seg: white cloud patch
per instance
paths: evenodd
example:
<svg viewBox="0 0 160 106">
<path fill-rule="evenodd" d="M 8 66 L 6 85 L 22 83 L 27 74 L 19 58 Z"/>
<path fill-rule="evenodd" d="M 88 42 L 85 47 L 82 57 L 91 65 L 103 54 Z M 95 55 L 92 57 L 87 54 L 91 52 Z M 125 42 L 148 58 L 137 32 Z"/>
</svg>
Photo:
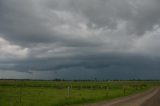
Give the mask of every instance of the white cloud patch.
<svg viewBox="0 0 160 106">
<path fill-rule="evenodd" d="M 160 29 L 159 25 L 155 25 L 152 31 L 146 31 L 145 35 L 138 39 L 135 43 L 135 51 L 139 52 L 146 55 L 153 57 L 160 57 L 160 41 L 159 43 L 160 39 Z"/>
<path fill-rule="evenodd" d="M 20 58 L 26 58 L 29 51 L 28 48 L 23 48 L 18 45 L 14 45 L 13 43 L 13 45 L 9 43 L 10 42 L 0 37 L 0 58 L 17 58 L 15 59 Z"/>
</svg>

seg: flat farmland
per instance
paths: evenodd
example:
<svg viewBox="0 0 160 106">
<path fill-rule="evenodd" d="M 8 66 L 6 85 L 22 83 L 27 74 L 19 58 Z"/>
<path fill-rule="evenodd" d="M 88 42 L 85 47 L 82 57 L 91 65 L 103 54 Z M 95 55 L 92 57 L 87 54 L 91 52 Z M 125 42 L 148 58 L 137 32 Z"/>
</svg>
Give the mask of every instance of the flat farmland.
<svg viewBox="0 0 160 106">
<path fill-rule="evenodd" d="M 70 106 L 84 104 L 92 103 L 100 101 L 108 101 L 113 99 L 122 97 L 127 96 L 141 92 L 142 92 L 151 88 L 156 87 L 160 85 L 160 81 L 42 81 L 22 80 L 0 80 L 0 106 Z"/>
</svg>

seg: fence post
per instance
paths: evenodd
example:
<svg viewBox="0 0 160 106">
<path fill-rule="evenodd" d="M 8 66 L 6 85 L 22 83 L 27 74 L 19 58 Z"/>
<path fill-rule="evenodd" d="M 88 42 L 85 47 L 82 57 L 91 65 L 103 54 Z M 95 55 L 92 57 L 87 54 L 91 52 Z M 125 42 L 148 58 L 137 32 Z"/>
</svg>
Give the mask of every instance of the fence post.
<svg viewBox="0 0 160 106">
<path fill-rule="evenodd" d="M 109 95 L 109 87 L 107 86 L 106 90 L 107 88 L 107 98 Z"/>
<path fill-rule="evenodd" d="M 68 89 L 68 97 L 70 97 L 70 87 L 69 85 L 67 91 Z"/>
</svg>

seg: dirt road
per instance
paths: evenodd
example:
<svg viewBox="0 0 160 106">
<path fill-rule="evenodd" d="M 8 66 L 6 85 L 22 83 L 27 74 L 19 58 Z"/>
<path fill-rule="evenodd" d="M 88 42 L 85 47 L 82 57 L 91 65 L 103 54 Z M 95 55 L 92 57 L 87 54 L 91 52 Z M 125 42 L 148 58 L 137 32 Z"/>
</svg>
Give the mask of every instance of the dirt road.
<svg viewBox="0 0 160 106">
<path fill-rule="evenodd" d="M 160 106 L 160 89 L 156 88 L 158 89 L 153 89 L 142 93 L 127 97 L 111 101 L 112 102 L 103 102 L 87 105 L 84 106 Z"/>
</svg>

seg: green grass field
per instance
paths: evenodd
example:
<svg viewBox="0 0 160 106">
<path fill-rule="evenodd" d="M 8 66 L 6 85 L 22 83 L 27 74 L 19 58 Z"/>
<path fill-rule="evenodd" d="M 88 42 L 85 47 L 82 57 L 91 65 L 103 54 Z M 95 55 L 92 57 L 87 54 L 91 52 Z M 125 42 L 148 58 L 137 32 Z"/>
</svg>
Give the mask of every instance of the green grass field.
<svg viewBox="0 0 160 106">
<path fill-rule="evenodd" d="M 96 81 L 37 81 L 17 80 L 0 80 L 0 106 L 64 106 L 95 102 L 98 101 L 105 100 L 109 100 L 115 98 L 129 95 L 140 92 L 155 86 L 159 86 L 160 85 L 160 81 L 102 81 L 104 82 Z"/>
</svg>

